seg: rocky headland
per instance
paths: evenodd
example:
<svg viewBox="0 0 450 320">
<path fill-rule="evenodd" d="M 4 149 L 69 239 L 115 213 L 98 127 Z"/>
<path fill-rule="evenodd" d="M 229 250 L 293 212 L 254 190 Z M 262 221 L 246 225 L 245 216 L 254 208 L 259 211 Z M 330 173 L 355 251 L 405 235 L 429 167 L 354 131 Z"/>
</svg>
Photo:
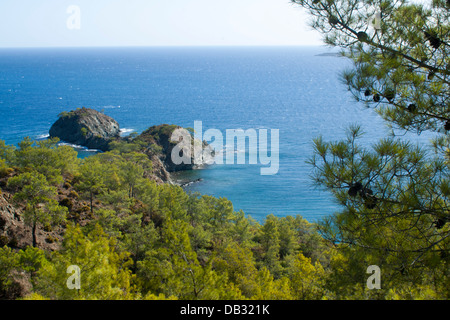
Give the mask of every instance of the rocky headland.
<svg viewBox="0 0 450 320">
<path fill-rule="evenodd" d="M 103 151 L 109 151 L 109 144 L 111 140 L 120 138 L 120 128 L 118 123 L 112 118 L 102 113 L 85 107 L 68 112 L 64 112 L 60 114 L 58 119 L 51 127 L 49 132 L 50 138 L 57 137 L 61 140 L 70 143 L 84 146 L 90 149 L 97 149 Z"/>
<path fill-rule="evenodd" d="M 175 130 L 184 128 L 176 125 L 163 124 L 150 127 L 139 135 L 131 137 L 121 137 L 119 123 L 112 118 L 98 111 L 88 108 L 81 108 L 68 112 L 64 112 L 60 114 L 58 119 L 51 127 L 49 133 L 51 138 L 58 138 L 62 141 L 86 147 L 90 149 L 96 149 L 104 152 L 109 151 L 114 147 L 113 142 L 118 143 L 128 143 L 136 145 L 139 152 L 146 154 L 153 164 L 153 168 L 152 172 L 147 174 L 149 178 L 161 183 L 174 183 L 170 173 L 174 172 L 197 169 L 203 167 L 204 163 L 201 158 L 194 158 L 194 152 L 191 153 L 191 159 L 190 163 L 175 164 L 172 160 L 171 156 L 177 142 L 171 140 L 172 135 Z M 192 139 L 192 145 L 196 143 L 201 146 L 203 150 L 210 147 L 206 142 L 202 142 Z"/>
</svg>

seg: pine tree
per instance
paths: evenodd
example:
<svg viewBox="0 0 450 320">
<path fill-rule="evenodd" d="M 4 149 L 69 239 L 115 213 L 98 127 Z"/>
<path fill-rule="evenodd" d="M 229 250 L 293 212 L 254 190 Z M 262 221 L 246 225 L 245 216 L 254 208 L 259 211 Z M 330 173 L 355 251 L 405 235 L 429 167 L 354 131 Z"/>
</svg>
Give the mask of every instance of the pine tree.
<svg viewBox="0 0 450 320">
<path fill-rule="evenodd" d="M 35 172 L 30 172 L 28 173 L 24 173 L 9 179 L 8 184 L 9 187 L 18 189 L 14 196 L 14 201 L 25 202 L 26 204 L 26 208 L 24 214 L 24 220 L 25 224 L 31 227 L 32 235 L 32 242 L 34 248 L 37 244 L 36 232 L 39 225 L 47 225 L 45 224 L 56 225 L 61 223 L 65 220 L 67 213 L 67 208 L 59 205 L 55 198 L 57 194 L 56 188 L 49 185 L 45 176 L 42 174 Z"/>
<path fill-rule="evenodd" d="M 128 252 L 118 252 L 116 239 L 108 236 L 98 224 L 86 236 L 78 225 L 69 224 L 64 237 L 62 250 L 53 252 L 48 262 L 38 272 L 34 289 L 41 297 L 61 300 L 76 299 L 101 300 L 132 299 L 135 293 L 131 272 L 128 267 L 131 263 Z M 80 270 L 79 288 L 71 288 L 67 284 L 71 275 L 67 271 L 70 266 L 77 266 Z"/>
<path fill-rule="evenodd" d="M 358 126 L 349 127 L 347 140 L 326 143 L 321 136 L 314 141 L 314 155 L 310 161 L 317 184 L 330 190 L 342 207 L 343 211 L 324 220 L 320 225 L 321 234 L 348 255 L 349 262 L 359 258 L 361 264 L 371 263 L 383 266 L 385 276 L 402 281 L 424 282 L 423 269 L 448 268 L 450 246 L 449 175 L 450 85 L 449 1 L 436 0 L 423 4 L 412 4 L 406 1 L 364 0 L 292 0 L 308 10 L 312 17 L 312 27 L 324 34 L 324 40 L 328 45 L 342 48 L 342 55 L 353 61 L 353 67 L 342 74 L 343 81 L 355 98 L 376 111 L 392 128 L 392 135 L 369 147 L 362 146 L 359 139 L 364 131 Z M 415 145 L 395 136 L 402 132 L 421 133 L 428 130 L 438 136 L 431 146 Z M 377 21 L 372 20 L 378 12 Z"/>
<path fill-rule="evenodd" d="M 80 178 L 80 182 L 76 186 L 78 189 L 87 193 L 90 204 L 91 213 L 93 213 L 93 202 L 95 196 L 101 193 L 105 190 L 104 177 L 104 167 L 100 161 L 97 157 L 91 157 L 85 159 L 79 170 Z"/>
</svg>

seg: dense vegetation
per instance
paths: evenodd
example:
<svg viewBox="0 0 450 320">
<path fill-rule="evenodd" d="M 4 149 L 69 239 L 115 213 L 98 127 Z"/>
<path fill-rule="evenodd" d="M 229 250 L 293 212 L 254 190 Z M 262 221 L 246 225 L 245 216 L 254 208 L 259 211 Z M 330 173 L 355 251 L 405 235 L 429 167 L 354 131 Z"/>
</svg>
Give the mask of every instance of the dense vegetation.
<svg viewBox="0 0 450 320">
<path fill-rule="evenodd" d="M 116 149 L 80 160 L 70 147 L 57 145 L 57 139 L 34 143 L 26 138 L 17 148 L 0 144 L 1 176 L 6 181 L 3 192 L 11 192 L 16 205 L 25 207 L 24 220 L 34 235 L 36 228 L 49 228 L 53 225 L 64 225 L 64 231 L 59 250 L 52 252 L 41 249 L 34 239 L 33 245 L 19 250 L 4 246 L 0 254 L 0 288 L 5 293 L 19 276 L 32 284 L 32 298 L 67 299 L 158 299 L 162 298 L 195 299 L 303 299 L 321 298 L 328 293 L 324 285 L 326 269 L 330 262 L 324 252 L 328 248 L 315 231 L 314 226 L 298 216 L 281 218 L 269 215 L 262 224 L 234 210 L 231 202 L 226 199 L 196 194 L 187 194 L 178 185 L 158 184 L 144 177 L 152 166 L 146 155 L 136 152 L 125 152 L 134 147 L 116 144 Z M 81 267 L 81 290 L 69 290 L 65 284 L 69 276 L 66 271 L 71 264 Z"/>
<path fill-rule="evenodd" d="M 16 249 L 10 242 L 0 249 L 0 293 L 6 297 L 19 279 L 32 285 L 27 299 L 446 299 L 450 296 L 450 218 L 448 201 L 450 195 L 448 133 L 450 129 L 449 105 L 449 1 L 434 0 L 428 10 L 420 5 L 408 5 L 405 1 L 293 0 L 312 12 L 314 27 L 325 34 L 327 44 L 346 48 L 345 54 L 355 62 L 355 68 L 345 73 L 343 79 L 357 99 L 364 101 L 397 129 L 418 132 L 432 130 L 438 134 L 431 152 L 391 136 L 370 147 L 360 145 L 361 128 L 354 126 L 348 129 L 348 140 L 331 142 L 318 138 L 314 141 L 314 154 L 310 162 L 317 184 L 328 189 L 342 205 L 343 210 L 315 225 L 298 216 L 278 217 L 269 214 L 263 222 L 255 221 L 240 211 L 236 212 L 228 199 L 186 193 L 178 186 L 157 183 L 148 179 L 153 164 L 141 150 L 145 141 L 139 140 L 114 144 L 111 151 L 80 160 L 71 148 L 57 145 L 56 139 L 35 143 L 26 138 L 17 148 L 0 143 L 0 176 L 3 192 L 11 193 L 17 206 L 23 208 L 23 218 L 33 236 L 31 246 Z M 64 229 L 60 238 L 52 239 L 60 245 L 58 250 L 50 251 L 40 248 L 35 236 L 39 228 L 51 229 L 58 226 Z M 81 289 L 67 288 L 67 267 L 77 265 L 81 272 Z M 381 289 L 369 289 L 367 268 L 373 264 L 381 268 Z M 368 31 L 367 20 L 380 9 L 384 18 L 379 29 Z"/>
<path fill-rule="evenodd" d="M 421 269 L 420 284 L 411 281 L 411 276 L 393 272 L 383 279 L 383 290 L 369 290 L 366 285 L 367 276 L 366 270 L 374 257 L 359 249 L 327 241 L 317 233 L 316 227 L 299 216 L 279 218 L 269 214 L 263 222 L 256 222 L 241 211 L 235 212 L 231 202 L 226 199 L 196 194 L 187 194 L 178 185 L 158 184 L 144 177 L 152 164 L 145 155 L 135 152 L 120 152 L 124 147 L 82 159 L 68 146 L 57 146 L 57 139 L 34 143 L 26 139 L 17 148 L 1 144 L 0 148 L 2 180 L 6 181 L 3 192 L 12 192 L 15 205 L 24 207 L 24 220 L 32 233 L 37 228 L 49 228 L 53 225 L 64 226 L 63 236 L 56 240 L 61 247 L 54 251 L 42 250 L 33 240 L 33 245 L 20 249 L 4 246 L 0 251 L 0 288 L 4 296 L 13 289 L 16 279 L 29 282 L 33 288 L 27 298 L 34 299 L 310 299 L 337 299 L 447 297 L 449 287 L 442 280 L 446 272 L 446 260 L 439 259 L 433 269 Z M 67 268 L 73 264 L 81 268 L 81 290 L 69 290 L 66 284 L 68 277 Z"/>
</svg>

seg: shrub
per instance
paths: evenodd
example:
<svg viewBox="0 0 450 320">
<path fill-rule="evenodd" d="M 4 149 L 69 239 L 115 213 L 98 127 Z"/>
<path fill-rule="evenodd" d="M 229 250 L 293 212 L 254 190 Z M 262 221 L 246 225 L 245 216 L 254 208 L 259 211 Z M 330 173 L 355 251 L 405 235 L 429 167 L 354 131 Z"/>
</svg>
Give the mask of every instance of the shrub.
<svg viewBox="0 0 450 320">
<path fill-rule="evenodd" d="M 80 130 L 82 135 L 85 137 L 88 135 L 89 131 L 86 127 L 82 127 Z"/>
<path fill-rule="evenodd" d="M 50 235 L 48 236 L 47 236 L 45 240 L 47 243 L 51 243 L 58 242 L 58 239 L 57 238 Z"/>
<path fill-rule="evenodd" d="M 68 198 L 65 198 L 63 199 L 58 203 L 62 206 L 67 207 L 69 211 L 71 211 L 73 207 L 73 202 L 72 200 Z"/>
<path fill-rule="evenodd" d="M 8 237 L 4 235 L 0 235 L 0 247 L 2 247 L 8 244 L 9 243 L 9 239 Z"/>
<path fill-rule="evenodd" d="M 79 197 L 79 195 L 76 191 L 72 190 L 71 192 L 70 190 L 69 197 L 76 199 L 80 198 Z"/>
<path fill-rule="evenodd" d="M 15 169 L 6 167 L 1 167 L 0 170 L 0 178 L 4 178 L 8 176 L 15 171 L 13 170 Z"/>
<path fill-rule="evenodd" d="M 77 210 L 77 212 L 82 213 L 90 212 L 90 207 L 87 205 L 83 205 L 82 207 Z"/>
<path fill-rule="evenodd" d="M 16 237 L 13 237 L 9 239 L 9 241 L 8 246 L 11 247 L 17 247 L 18 245 L 18 241 Z"/>
<path fill-rule="evenodd" d="M 71 212 L 68 217 L 69 220 L 77 221 L 80 220 L 81 217 L 79 213 L 77 212 Z"/>
<path fill-rule="evenodd" d="M 153 154 L 158 154 L 162 152 L 163 150 L 164 149 L 160 146 L 156 144 L 152 144 L 150 145 L 148 150 Z"/>
<path fill-rule="evenodd" d="M 72 115 L 71 112 L 64 111 L 62 112 L 58 115 L 58 118 L 67 118 L 71 116 Z"/>
</svg>

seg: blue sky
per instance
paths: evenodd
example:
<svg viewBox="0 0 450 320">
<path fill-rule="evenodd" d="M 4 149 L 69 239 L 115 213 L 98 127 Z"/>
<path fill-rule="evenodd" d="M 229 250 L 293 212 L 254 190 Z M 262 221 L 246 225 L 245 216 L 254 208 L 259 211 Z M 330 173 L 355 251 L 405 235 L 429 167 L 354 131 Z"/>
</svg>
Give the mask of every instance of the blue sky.
<svg viewBox="0 0 450 320">
<path fill-rule="evenodd" d="M 0 47 L 107 46 L 216 45 L 322 45 L 320 34 L 311 30 L 307 23 L 308 17 L 302 9 L 286 0 L 68 0 L 0 0 Z M 67 28 L 67 20 L 74 17 L 66 11 L 73 4 L 80 9 L 80 29 L 71 29 Z"/>
</svg>

